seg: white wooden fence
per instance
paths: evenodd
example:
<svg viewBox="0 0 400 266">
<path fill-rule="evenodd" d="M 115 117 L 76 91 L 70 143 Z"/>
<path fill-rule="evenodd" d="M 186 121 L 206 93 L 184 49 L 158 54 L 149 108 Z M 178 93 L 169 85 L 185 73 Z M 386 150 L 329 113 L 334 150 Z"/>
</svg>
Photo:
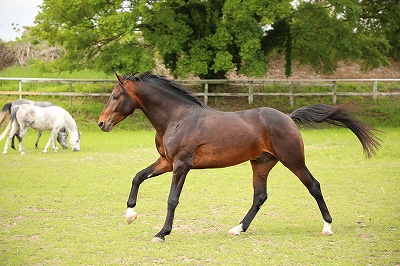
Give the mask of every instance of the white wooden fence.
<svg viewBox="0 0 400 266">
<path fill-rule="evenodd" d="M 266 79 L 251 79 L 231 80 L 210 79 L 206 80 L 176 80 L 184 85 L 195 85 L 204 87 L 203 91 L 194 94 L 203 98 L 206 105 L 209 97 L 227 96 L 232 97 L 247 97 L 249 105 L 253 103 L 254 96 L 282 96 L 289 97 L 290 105 L 293 106 L 295 97 L 308 96 L 331 96 L 333 104 L 337 104 L 337 96 L 370 96 L 375 100 L 380 96 L 400 96 L 400 79 L 327 79 L 309 80 L 303 79 L 299 80 L 283 79 L 268 80 Z M 0 95 L 19 95 L 20 99 L 24 95 L 62 96 L 68 96 L 71 104 L 72 97 L 81 96 L 109 96 L 109 93 L 73 92 L 73 84 L 110 84 L 110 89 L 118 82 L 114 79 L 64 79 L 42 78 L 18 78 L 0 77 L 0 81 L 16 81 L 15 87 L 19 90 L 0 91 Z M 39 83 L 54 83 L 69 84 L 69 92 L 23 91 L 23 83 Z M 337 83 L 365 83 L 370 84 L 371 91 L 357 92 L 349 92 L 337 91 Z M 209 92 L 209 85 L 231 85 L 240 86 L 246 88 L 247 92 Z M 282 87 L 287 87 L 286 91 L 274 92 L 254 91 L 255 86 L 266 86 L 268 85 L 278 85 Z M 327 87 L 328 91 L 318 92 L 296 92 L 295 87 L 307 87 L 317 86 Z M 394 90 L 383 92 L 379 92 L 379 84 L 390 82 L 399 83 Z"/>
</svg>

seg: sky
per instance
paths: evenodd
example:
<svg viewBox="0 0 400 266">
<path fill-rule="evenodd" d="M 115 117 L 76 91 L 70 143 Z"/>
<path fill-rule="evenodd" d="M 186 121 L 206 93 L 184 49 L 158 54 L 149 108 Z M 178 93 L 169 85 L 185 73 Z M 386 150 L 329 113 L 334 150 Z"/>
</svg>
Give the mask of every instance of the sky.
<svg viewBox="0 0 400 266">
<path fill-rule="evenodd" d="M 17 37 L 21 37 L 23 30 L 23 26 L 33 26 L 35 16 L 38 14 L 39 10 L 38 6 L 42 4 L 43 0 L 0 0 L 0 38 L 4 41 L 14 41 Z M 16 32 L 13 28 L 12 23 L 18 24 L 17 29 L 18 27 L 22 32 Z"/>
</svg>

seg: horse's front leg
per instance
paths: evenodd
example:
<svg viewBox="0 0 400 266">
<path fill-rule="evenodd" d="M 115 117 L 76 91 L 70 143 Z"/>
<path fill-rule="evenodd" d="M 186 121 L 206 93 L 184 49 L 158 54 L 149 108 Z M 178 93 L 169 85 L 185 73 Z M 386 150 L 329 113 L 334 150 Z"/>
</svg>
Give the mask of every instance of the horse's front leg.
<svg viewBox="0 0 400 266">
<path fill-rule="evenodd" d="M 179 160 L 174 163 L 173 176 L 171 184 L 170 193 L 168 199 L 168 203 L 167 214 L 164 225 L 160 232 L 155 235 L 152 241 L 156 243 L 165 241 L 165 236 L 171 234 L 175 210 L 179 202 L 179 198 L 184 184 L 185 180 L 187 174 L 191 167 Z"/>
<path fill-rule="evenodd" d="M 156 162 L 144 169 L 138 172 L 135 176 L 132 181 L 132 185 L 129 197 L 127 203 L 127 209 L 126 216 L 127 224 L 131 223 L 137 218 L 137 214 L 134 210 L 135 205 L 136 206 L 138 191 L 140 184 L 145 180 L 149 178 L 157 176 L 163 174 L 163 173 L 172 171 L 172 164 L 165 159 L 164 157 L 160 157 Z"/>
<path fill-rule="evenodd" d="M 40 138 L 42 134 L 42 132 L 40 129 L 38 132 L 38 136 L 36 141 L 35 144 L 35 149 L 38 149 L 38 143 Z"/>
<path fill-rule="evenodd" d="M 52 129 L 50 136 L 50 137 L 43 151 L 43 153 L 47 153 L 48 149 L 51 143 L 52 144 L 53 144 L 53 150 L 56 151 L 56 149 L 54 147 L 55 146 L 54 142 L 56 131 L 55 133 Z"/>
</svg>

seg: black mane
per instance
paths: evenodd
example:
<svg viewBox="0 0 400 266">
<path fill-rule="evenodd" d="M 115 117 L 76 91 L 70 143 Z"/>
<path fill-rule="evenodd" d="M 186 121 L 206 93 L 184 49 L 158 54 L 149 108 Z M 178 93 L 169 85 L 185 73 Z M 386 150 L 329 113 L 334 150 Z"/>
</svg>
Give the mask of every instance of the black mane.
<svg viewBox="0 0 400 266">
<path fill-rule="evenodd" d="M 199 105 L 203 107 L 205 106 L 203 102 L 198 99 L 195 95 L 180 84 L 174 81 L 175 80 L 170 80 L 163 76 L 153 74 L 149 71 L 142 73 L 137 77 L 138 71 L 129 76 L 123 76 L 123 79 L 127 80 L 131 80 L 137 82 L 142 82 L 150 84 L 162 89 L 172 92 L 181 96 L 186 99 Z"/>
</svg>

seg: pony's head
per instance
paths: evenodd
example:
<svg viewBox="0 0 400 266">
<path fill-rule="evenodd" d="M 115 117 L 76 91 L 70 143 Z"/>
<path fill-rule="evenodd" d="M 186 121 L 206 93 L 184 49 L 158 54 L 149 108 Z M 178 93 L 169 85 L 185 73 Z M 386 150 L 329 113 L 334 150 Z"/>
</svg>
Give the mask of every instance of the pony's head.
<svg viewBox="0 0 400 266">
<path fill-rule="evenodd" d="M 73 151 L 79 151 L 80 149 L 80 137 L 81 133 L 77 130 L 76 131 L 70 132 L 70 144 Z"/>
<path fill-rule="evenodd" d="M 62 128 L 59 132 L 57 136 L 57 141 L 59 142 L 63 149 L 67 149 L 68 148 L 67 137 L 68 136 L 67 132 L 65 128 Z"/>
<path fill-rule="evenodd" d="M 115 86 L 100 116 L 98 121 L 98 125 L 102 131 L 108 132 L 112 130 L 114 126 L 120 122 L 124 119 L 129 115 L 132 114 L 137 107 L 137 104 L 133 98 L 129 93 L 133 94 L 133 87 L 134 81 L 125 79 L 116 73 L 115 74 L 119 82 Z"/>
</svg>

